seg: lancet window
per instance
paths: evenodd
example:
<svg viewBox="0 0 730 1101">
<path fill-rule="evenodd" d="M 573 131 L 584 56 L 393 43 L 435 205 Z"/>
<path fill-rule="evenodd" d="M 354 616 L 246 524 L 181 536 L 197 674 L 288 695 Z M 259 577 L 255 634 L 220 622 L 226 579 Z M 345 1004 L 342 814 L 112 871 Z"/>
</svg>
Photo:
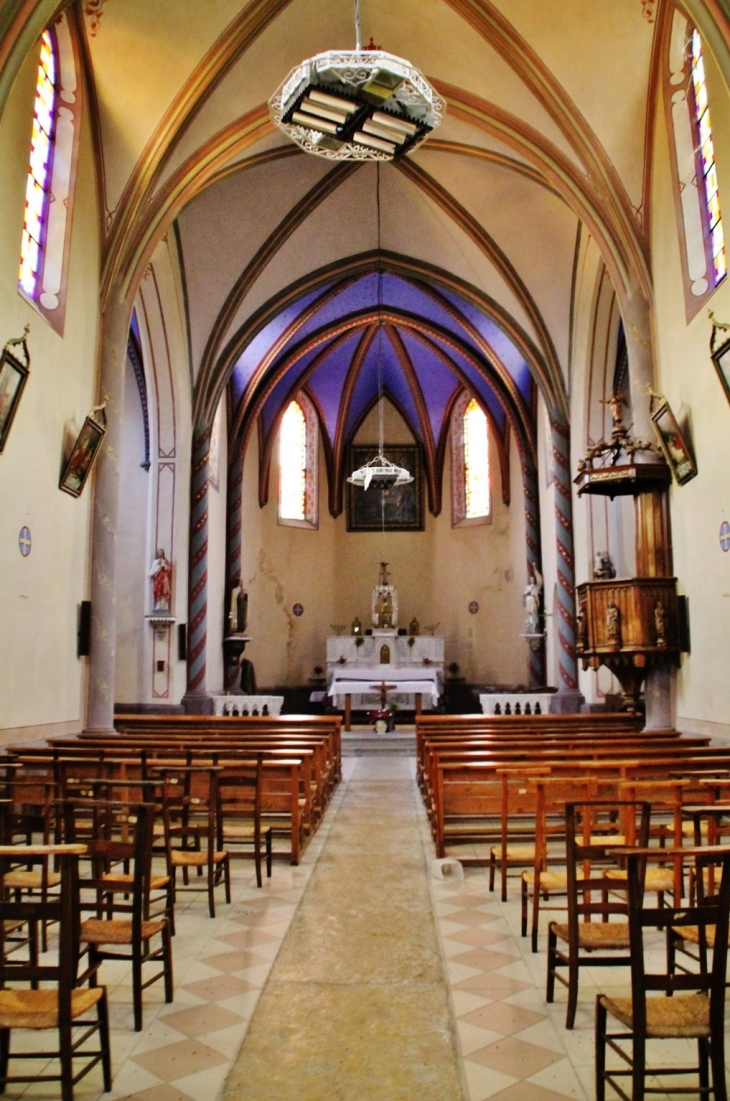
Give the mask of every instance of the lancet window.
<svg viewBox="0 0 730 1101">
<path fill-rule="evenodd" d="M 489 456 L 489 439 L 487 418 L 476 399 L 465 393 L 456 403 L 452 419 L 452 521 L 453 525 L 471 522 L 484 523 L 489 519 L 491 511 Z"/>
<path fill-rule="evenodd" d="M 62 335 L 64 322 L 68 257 L 67 236 L 71 223 L 73 188 L 78 150 L 81 102 L 77 78 L 76 54 L 68 17 L 64 13 L 42 34 L 34 102 L 29 167 L 26 180 L 25 203 L 18 278 L 18 289 Z"/>
<path fill-rule="evenodd" d="M 279 493 L 279 523 L 297 526 L 317 527 L 317 427 L 315 411 L 304 395 L 300 395 L 289 404 L 282 418 L 279 431 L 279 460 L 280 470 Z"/>
<path fill-rule="evenodd" d="M 672 169 L 675 176 L 678 226 L 683 247 L 681 251 L 685 283 L 685 300 L 688 318 L 694 316 L 728 272 L 706 78 L 706 65 L 700 36 L 678 9 L 674 14 L 669 49 L 667 101 L 670 142 L 673 148 Z"/>
</svg>

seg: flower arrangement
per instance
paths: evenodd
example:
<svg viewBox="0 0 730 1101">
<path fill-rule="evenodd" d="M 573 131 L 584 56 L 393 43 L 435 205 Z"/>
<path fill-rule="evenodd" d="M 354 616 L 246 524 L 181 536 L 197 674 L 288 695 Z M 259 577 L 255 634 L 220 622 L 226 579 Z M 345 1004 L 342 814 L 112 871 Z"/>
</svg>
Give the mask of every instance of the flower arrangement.
<svg viewBox="0 0 730 1101">
<path fill-rule="evenodd" d="M 358 648 L 362 646 L 364 642 L 364 640 L 363 636 L 359 635 L 358 634 L 355 638 L 355 644 L 356 648 Z"/>
<path fill-rule="evenodd" d="M 314 667 L 313 671 L 316 678 L 321 678 L 324 672 L 324 667 L 318 664 Z"/>
<path fill-rule="evenodd" d="M 458 663 L 453 660 L 448 666 L 448 671 L 451 677 L 455 677 L 459 674 L 460 667 Z"/>
<path fill-rule="evenodd" d="M 347 663 L 347 659 L 344 655 L 340 655 L 340 656 L 337 660 L 337 664 L 341 665 L 345 665 Z"/>
<path fill-rule="evenodd" d="M 427 667 L 432 665 L 433 664 L 432 659 L 426 656 L 425 655 L 422 659 L 422 664 Z"/>
<path fill-rule="evenodd" d="M 415 643 L 415 638 L 412 634 L 408 639 L 408 646 L 412 648 Z"/>
</svg>

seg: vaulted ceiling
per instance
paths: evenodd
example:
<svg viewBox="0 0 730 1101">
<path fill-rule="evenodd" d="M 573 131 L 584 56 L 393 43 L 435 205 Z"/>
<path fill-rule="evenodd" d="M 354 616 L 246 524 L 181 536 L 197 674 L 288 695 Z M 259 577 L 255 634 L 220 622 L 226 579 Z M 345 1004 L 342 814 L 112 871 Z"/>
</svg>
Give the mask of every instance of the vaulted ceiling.
<svg viewBox="0 0 730 1101">
<path fill-rule="evenodd" d="M 478 396 L 502 442 L 512 429 L 525 453 L 534 453 L 536 392 L 541 391 L 552 415 L 567 417 L 569 408 L 574 290 L 582 243 L 591 238 L 599 249 L 620 303 L 638 293 L 651 309 L 650 174 L 657 86 L 673 8 L 669 0 L 428 0 L 361 0 L 362 35 L 423 69 L 447 102 L 446 122 L 428 142 L 398 164 L 375 167 L 331 164 L 298 152 L 270 123 L 266 102 L 285 74 L 305 56 L 354 43 L 353 0 L 79 0 L 73 7 L 87 69 L 104 216 L 102 306 L 121 295 L 130 302 L 157 247 L 176 247 L 184 278 L 190 362 L 186 374 L 197 425 L 209 423 L 228 387 L 234 447 L 242 449 L 257 425 L 263 445 L 262 470 L 282 405 L 303 386 L 319 411 L 328 459 L 337 472 L 346 443 L 375 400 L 379 355 L 385 389 L 423 446 L 427 469 L 434 470 L 450 405 L 463 386 Z M 727 59 L 727 27 L 703 0 L 679 0 L 695 17 L 722 61 Z M 43 14 L 65 6 L 57 0 L 8 0 L 23 36 Z M 432 508 L 438 506 L 436 477 L 429 484 Z"/>
</svg>

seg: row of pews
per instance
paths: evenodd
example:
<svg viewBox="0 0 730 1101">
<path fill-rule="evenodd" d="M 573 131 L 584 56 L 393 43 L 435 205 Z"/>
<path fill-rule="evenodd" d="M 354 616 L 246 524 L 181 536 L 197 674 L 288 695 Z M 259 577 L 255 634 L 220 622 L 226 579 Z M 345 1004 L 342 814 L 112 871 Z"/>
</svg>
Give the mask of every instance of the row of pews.
<svg viewBox="0 0 730 1101">
<path fill-rule="evenodd" d="M 45 745 L 8 747 L 13 760 L 41 775 L 44 770 L 60 791 L 71 774 L 77 779 L 99 778 L 132 781 L 149 779 L 159 768 L 170 767 L 235 769 L 239 763 L 262 755 L 263 765 L 262 800 L 262 826 L 272 830 L 275 856 L 284 856 L 296 865 L 322 820 L 341 775 L 341 719 L 337 716 L 184 716 L 120 714 L 115 717 L 115 733 L 84 732 L 75 737 L 50 738 Z"/>
<path fill-rule="evenodd" d="M 624 714 L 528 715 L 524 716 L 422 716 L 416 723 L 417 778 L 429 816 L 437 857 L 456 856 L 465 864 L 489 863 L 492 888 L 496 871 L 501 870 L 502 898 L 506 899 L 509 852 L 517 852 L 520 842 L 529 842 L 533 851 L 539 800 L 545 795 L 545 786 L 535 782 L 540 778 L 560 786 L 566 803 L 574 789 L 576 799 L 583 798 L 588 780 L 596 797 L 617 799 L 620 786 L 631 782 L 680 781 L 687 798 L 697 802 L 701 795 L 712 798 L 712 780 L 730 779 L 730 746 L 713 746 L 709 737 L 687 737 L 675 731 L 641 731 L 641 719 Z"/>
</svg>

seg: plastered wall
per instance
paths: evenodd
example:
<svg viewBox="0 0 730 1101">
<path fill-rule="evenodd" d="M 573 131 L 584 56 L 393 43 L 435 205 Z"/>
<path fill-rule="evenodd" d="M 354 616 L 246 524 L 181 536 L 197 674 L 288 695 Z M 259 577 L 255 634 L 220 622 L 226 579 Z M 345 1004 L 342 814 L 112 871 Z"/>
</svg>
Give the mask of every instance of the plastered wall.
<svg viewBox="0 0 730 1101">
<path fill-rule="evenodd" d="M 97 313 L 92 304 L 98 300 L 99 248 L 93 162 L 87 116 L 83 115 L 68 272 L 68 290 L 65 332 L 61 338 L 16 289 L 37 64 L 34 52 L 18 76 L 0 125 L 0 345 L 22 334 L 25 324 L 30 323 L 31 372 L 0 462 L 0 733 L 5 741 L 20 734 L 74 732 L 83 728 L 87 659 L 77 659 L 78 604 L 88 596 L 89 560 L 89 521 L 93 490 L 93 474 L 79 500 L 57 490 L 66 447 L 96 402 Z M 28 558 L 20 556 L 18 538 L 23 526 L 29 527 L 33 544 Z"/>
<path fill-rule="evenodd" d="M 683 486 L 672 485 L 670 492 L 675 567 L 679 591 L 689 597 L 692 654 L 684 656 L 676 680 L 676 722 L 679 729 L 712 731 L 719 736 L 730 737 L 730 679 L 727 672 L 730 649 L 730 552 L 723 551 L 718 537 L 723 520 L 730 520 L 730 408 L 708 353 L 711 324 L 704 310 L 686 323 L 678 241 L 664 112 L 657 111 L 656 146 L 653 173 L 652 261 L 656 287 L 657 388 L 666 395 L 681 426 L 687 430 L 697 461 L 699 475 Z M 730 209 L 730 100 L 708 50 L 706 64 L 720 192 L 725 213 Z M 730 321 L 730 287 L 727 279 L 711 297 L 710 306 L 719 320 Z"/>
</svg>

